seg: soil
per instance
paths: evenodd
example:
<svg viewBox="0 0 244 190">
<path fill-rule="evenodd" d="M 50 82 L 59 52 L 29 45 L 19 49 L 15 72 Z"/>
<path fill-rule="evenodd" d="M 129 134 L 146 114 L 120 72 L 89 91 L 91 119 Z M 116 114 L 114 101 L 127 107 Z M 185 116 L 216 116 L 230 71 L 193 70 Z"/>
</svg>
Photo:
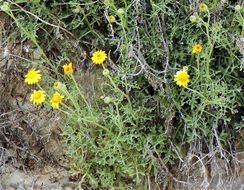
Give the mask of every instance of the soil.
<svg viewBox="0 0 244 190">
<path fill-rule="evenodd" d="M 74 189 L 77 187 L 77 181 L 71 181 L 70 178 L 71 175 L 68 164 L 64 163 L 69 161 L 65 156 L 65 147 L 60 140 L 60 130 L 58 127 L 62 119 L 58 112 L 48 110 L 30 105 L 27 99 L 27 94 L 29 90 L 22 83 L 22 79 L 16 70 L 12 69 L 13 70 L 4 70 L 4 72 L 0 72 L 0 92 L 1 96 L 0 103 L 0 190 L 27 189 L 32 189 L 36 190 L 43 189 L 49 190 Z"/>
<path fill-rule="evenodd" d="M 78 179 L 74 181 L 71 177 L 70 169 L 68 165 L 69 160 L 65 155 L 65 146 L 60 140 L 60 124 L 62 120 L 62 115 L 55 111 L 38 106 L 34 106 L 29 103 L 29 95 L 32 88 L 24 84 L 23 79 L 23 74 L 25 69 L 22 64 L 23 62 L 18 57 L 10 55 L 23 55 L 22 45 L 10 44 L 1 44 L 0 49 L 1 54 L 0 69 L 0 156 L 0 190 L 11 190 L 16 189 L 37 190 L 42 189 L 51 190 L 68 189 L 66 190 L 75 189 L 78 185 Z"/>
</svg>

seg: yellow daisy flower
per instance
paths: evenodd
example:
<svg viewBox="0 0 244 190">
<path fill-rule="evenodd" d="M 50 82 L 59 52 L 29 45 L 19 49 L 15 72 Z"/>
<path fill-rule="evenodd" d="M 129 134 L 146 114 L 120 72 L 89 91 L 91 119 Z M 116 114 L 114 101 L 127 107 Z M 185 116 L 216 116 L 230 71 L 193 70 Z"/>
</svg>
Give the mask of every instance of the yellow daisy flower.
<svg viewBox="0 0 244 190">
<path fill-rule="evenodd" d="M 199 10 L 202 12 L 203 12 L 207 11 L 208 7 L 205 3 L 201 3 L 199 6 Z"/>
<path fill-rule="evenodd" d="M 50 101 L 51 106 L 55 109 L 59 109 L 59 105 L 64 97 L 64 96 L 61 95 L 57 92 L 56 91 L 53 95 L 52 99 Z"/>
<path fill-rule="evenodd" d="M 196 53 L 197 54 L 201 53 L 201 52 L 203 48 L 203 46 L 202 45 L 197 43 L 198 44 L 195 44 L 192 48 L 192 53 Z"/>
<path fill-rule="evenodd" d="M 184 70 L 177 71 L 177 72 L 174 76 L 174 80 L 178 86 L 179 84 L 180 88 L 181 86 L 186 87 L 187 87 L 189 82 L 190 82 L 190 78 L 189 80 L 190 77 L 187 72 L 187 71 L 183 69 Z"/>
<path fill-rule="evenodd" d="M 36 70 L 34 67 L 32 70 L 31 68 L 25 76 L 25 83 L 27 83 L 29 85 L 35 84 L 39 82 L 41 79 L 41 77 L 40 70 Z"/>
<path fill-rule="evenodd" d="M 95 64 L 102 64 L 105 60 L 107 57 L 107 55 L 105 51 L 100 50 L 95 52 L 94 52 L 92 56 L 92 62 Z"/>
<path fill-rule="evenodd" d="M 109 15 L 111 16 L 108 16 L 108 20 L 110 23 L 114 23 L 116 20 L 114 16 L 113 15 Z"/>
<path fill-rule="evenodd" d="M 45 100 L 45 96 L 46 98 L 45 92 L 41 90 L 34 90 L 30 97 L 30 101 L 34 104 L 42 104 Z"/>
<path fill-rule="evenodd" d="M 73 72 L 73 70 L 72 63 L 67 64 L 63 65 L 64 74 L 72 74 Z"/>
</svg>

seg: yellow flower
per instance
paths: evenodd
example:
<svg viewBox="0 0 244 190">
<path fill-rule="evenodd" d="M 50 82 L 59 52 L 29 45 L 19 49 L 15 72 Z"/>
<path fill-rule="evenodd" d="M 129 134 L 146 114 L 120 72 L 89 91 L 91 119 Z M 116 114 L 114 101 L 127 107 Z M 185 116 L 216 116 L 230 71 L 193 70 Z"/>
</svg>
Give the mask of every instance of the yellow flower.
<svg viewBox="0 0 244 190">
<path fill-rule="evenodd" d="M 45 100 L 45 96 L 46 98 L 45 92 L 41 90 L 34 90 L 30 97 L 30 101 L 34 104 L 42 104 Z"/>
<path fill-rule="evenodd" d="M 94 52 L 92 56 L 92 60 L 94 64 L 102 64 L 105 60 L 107 57 L 107 55 L 105 51 L 100 50 L 95 52 Z"/>
<path fill-rule="evenodd" d="M 190 77 L 187 72 L 187 71 L 183 69 L 184 70 L 177 71 L 177 72 L 174 76 L 174 81 L 175 81 L 177 85 L 185 87 L 187 87 L 189 82 L 191 81 L 189 79 Z"/>
<path fill-rule="evenodd" d="M 73 72 L 73 70 L 72 63 L 67 64 L 63 65 L 64 74 L 72 74 Z"/>
<path fill-rule="evenodd" d="M 25 76 L 25 83 L 27 83 L 29 85 L 35 84 L 39 82 L 41 79 L 41 77 L 40 70 L 32 69 L 31 68 Z"/>
<path fill-rule="evenodd" d="M 111 16 L 108 16 L 108 20 L 110 23 L 114 23 L 116 20 L 114 16 L 113 15 L 109 15 Z"/>
<path fill-rule="evenodd" d="M 192 53 L 196 53 L 197 54 L 201 53 L 201 52 L 203 48 L 201 44 L 195 44 L 192 48 Z"/>
<path fill-rule="evenodd" d="M 52 99 L 50 101 L 51 106 L 55 109 L 59 109 L 59 105 L 64 97 L 64 96 L 61 95 L 57 92 L 56 91 L 53 95 Z"/>
<path fill-rule="evenodd" d="M 199 10 L 202 12 L 208 11 L 207 10 L 208 8 L 206 4 L 205 3 L 201 3 L 199 6 Z"/>
</svg>

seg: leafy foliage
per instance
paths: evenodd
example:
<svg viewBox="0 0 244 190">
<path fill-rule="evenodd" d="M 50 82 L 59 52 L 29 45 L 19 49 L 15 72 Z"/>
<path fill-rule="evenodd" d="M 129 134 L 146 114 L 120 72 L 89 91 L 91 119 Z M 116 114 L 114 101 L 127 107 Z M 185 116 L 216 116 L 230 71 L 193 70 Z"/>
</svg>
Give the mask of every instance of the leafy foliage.
<svg viewBox="0 0 244 190">
<path fill-rule="evenodd" d="M 22 0 L 2 3 L 2 8 L 13 20 L 22 33 L 21 38 L 32 41 L 36 49 L 40 50 L 42 62 L 53 71 L 51 81 L 58 80 L 63 82 L 67 88 L 60 90 L 66 97 L 66 106 L 62 110 L 66 116 L 65 123 L 62 128 L 63 134 L 63 140 L 67 143 L 68 155 L 73 159 L 73 169 L 82 174 L 85 181 L 95 188 L 128 189 L 134 189 L 136 185 L 147 186 L 147 179 L 160 173 L 165 166 L 172 166 L 186 157 L 187 150 L 183 148 L 196 141 L 206 141 L 209 146 L 229 149 L 229 143 L 236 138 L 242 127 L 243 97 L 243 62 L 244 50 L 243 34 L 244 8 L 235 9 L 233 3 L 206 2 L 208 9 L 205 13 L 199 11 L 197 1 L 191 4 L 187 1 L 133 1 L 127 0 L 119 1 L 109 0 L 99 1 L 85 0 L 81 3 L 77 0 L 71 0 L 67 2 L 53 1 L 28 1 Z M 94 97 L 88 97 L 87 92 L 79 82 L 80 64 L 103 81 L 97 85 Z M 92 65 L 90 57 L 94 49 L 103 49 L 109 53 L 109 59 L 99 69 Z M 173 80 L 174 74 L 186 65 L 190 76 L 190 85 L 185 88 L 178 87 Z M 59 69 L 63 62 L 73 61 L 77 68 L 75 76 L 62 76 Z M 202 53 L 196 54 L 192 53 L 192 47 L 196 42 L 203 45 Z M 109 23 L 108 15 L 113 15 L 116 19 L 115 23 Z M 100 75 L 103 69 L 109 69 L 110 73 L 105 76 Z"/>
</svg>

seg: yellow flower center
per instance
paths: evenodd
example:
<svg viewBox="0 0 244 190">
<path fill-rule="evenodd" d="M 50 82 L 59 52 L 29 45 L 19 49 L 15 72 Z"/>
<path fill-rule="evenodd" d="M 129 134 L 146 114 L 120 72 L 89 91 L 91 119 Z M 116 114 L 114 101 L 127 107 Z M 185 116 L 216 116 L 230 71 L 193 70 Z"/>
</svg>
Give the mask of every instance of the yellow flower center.
<svg viewBox="0 0 244 190">
<path fill-rule="evenodd" d="M 36 77 L 36 71 L 30 71 L 28 75 L 28 77 L 32 79 Z"/>
<path fill-rule="evenodd" d="M 65 70 L 66 72 L 70 72 L 71 70 L 71 68 L 70 67 L 66 67 Z"/>
<path fill-rule="evenodd" d="M 52 99 L 50 101 L 51 106 L 55 109 L 59 109 L 59 105 L 62 101 L 64 97 L 64 96 L 61 95 L 57 92 L 56 91 L 53 95 Z"/>
<path fill-rule="evenodd" d="M 42 96 L 42 92 L 38 92 L 40 91 L 36 92 L 33 94 L 33 99 L 35 99 L 36 100 L 41 98 Z"/>
<path fill-rule="evenodd" d="M 197 44 L 193 46 L 192 51 L 194 53 L 201 53 L 201 52 L 203 48 L 201 44 Z"/>
<path fill-rule="evenodd" d="M 202 46 L 198 45 L 196 46 L 196 50 L 201 51 L 201 47 Z"/>
<path fill-rule="evenodd" d="M 183 83 L 187 82 L 188 78 L 189 78 L 188 75 L 187 75 L 184 73 L 180 73 L 178 77 L 178 80 Z"/>
<path fill-rule="evenodd" d="M 52 100 L 54 103 L 58 103 L 63 99 L 58 95 L 54 95 Z"/>
</svg>

